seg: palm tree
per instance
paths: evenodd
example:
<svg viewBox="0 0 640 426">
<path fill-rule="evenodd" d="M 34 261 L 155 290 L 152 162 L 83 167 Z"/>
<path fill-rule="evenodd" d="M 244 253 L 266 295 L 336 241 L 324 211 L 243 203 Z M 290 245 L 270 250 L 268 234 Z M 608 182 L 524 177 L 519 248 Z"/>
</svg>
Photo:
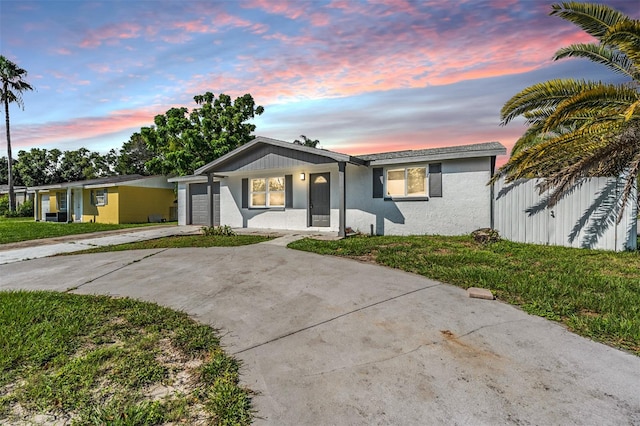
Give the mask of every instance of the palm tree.
<svg viewBox="0 0 640 426">
<path fill-rule="evenodd" d="M 523 116 L 529 128 L 515 144 L 508 162 L 498 170 L 492 181 L 505 177 L 508 182 L 521 178 L 542 178 L 538 188 L 540 192 L 550 191 L 548 206 L 552 206 L 578 186 L 585 178 L 599 176 L 623 176 L 624 186 L 617 201 L 618 221 L 622 218 L 623 209 L 634 190 L 640 166 L 640 22 L 608 6 L 588 3 L 567 2 L 554 5 L 550 14 L 571 22 L 595 38 L 596 42 L 569 45 L 556 52 L 554 60 L 570 57 L 584 58 L 603 65 L 623 77 L 624 81 L 617 84 L 571 79 L 556 79 L 530 86 L 511 98 L 501 109 L 501 124 L 505 125 L 517 117 Z"/>
<path fill-rule="evenodd" d="M 8 164 L 9 207 L 10 212 L 15 209 L 15 196 L 13 186 L 12 163 L 12 157 L 10 131 L 9 104 L 14 102 L 24 109 L 24 104 L 22 98 L 22 92 L 33 90 L 33 87 L 22 79 L 27 76 L 27 71 L 19 67 L 14 63 L 0 54 L 0 80 L 2 84 L 0 91 L 0 98 L 3 103 L 5 111 L 6 136 L 7 140 Z"/>
</svg>

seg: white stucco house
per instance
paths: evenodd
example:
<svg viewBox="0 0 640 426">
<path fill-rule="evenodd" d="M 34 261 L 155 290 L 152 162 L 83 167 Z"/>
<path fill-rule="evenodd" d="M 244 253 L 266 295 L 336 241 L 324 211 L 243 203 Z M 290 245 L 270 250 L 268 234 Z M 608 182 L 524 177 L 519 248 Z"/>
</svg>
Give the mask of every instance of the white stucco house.
<svg viewBox="0 0 640 426">
<path fill-rule="evenodd" d="M 354 156 L 263 137 L 257 138 L 195 171 L 193 175 L 168 179 L 178 184 L 178 225 L 227 225 L 234 227 L 299 230 L 328 231 L 344 236 L 347 229 L 381 235 L 437 234 L 444 235 L 460 235 L 469 233 L 476 229 L 493 225 L 493 187 L 487 184 L 495 169 L 496 156 L 506 154 L 506 148 L 498 142 L 493 142 L 453 147 L 424 149 Z"/>
</svg>

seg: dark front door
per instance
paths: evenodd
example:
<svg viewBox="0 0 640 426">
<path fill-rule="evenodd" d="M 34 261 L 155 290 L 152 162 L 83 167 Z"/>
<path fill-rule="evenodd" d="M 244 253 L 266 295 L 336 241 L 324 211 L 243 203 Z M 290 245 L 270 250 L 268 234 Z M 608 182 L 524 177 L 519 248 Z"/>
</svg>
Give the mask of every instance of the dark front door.
<svg viewBox="0 0 640 426">
<path fill-rule="evenodd" d="M 330 173 L 320 173 L 318 174 L 310 174 L 310 188 L 309 203 L 310 225 L 316 227 L 330 227 Z"/>
</svg>

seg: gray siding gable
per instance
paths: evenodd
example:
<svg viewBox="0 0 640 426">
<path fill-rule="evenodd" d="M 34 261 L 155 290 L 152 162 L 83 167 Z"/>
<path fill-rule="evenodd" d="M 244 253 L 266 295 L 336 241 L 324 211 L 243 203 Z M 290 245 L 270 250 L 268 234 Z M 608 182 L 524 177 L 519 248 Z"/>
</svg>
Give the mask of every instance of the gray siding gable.
<svg viewBox="0 0 640 426">
<path fill-rule="evenodd" d="M 306 152 L 298 151 L 272 145 L 264 145 L 258 145 L 242 155 L 231 158 L 226 162 L 216 167 L 216 172 L 253 171 L 271 169 L 290 168 L 317 164 L 332 163 L 336 160 Z"/>
</svg>

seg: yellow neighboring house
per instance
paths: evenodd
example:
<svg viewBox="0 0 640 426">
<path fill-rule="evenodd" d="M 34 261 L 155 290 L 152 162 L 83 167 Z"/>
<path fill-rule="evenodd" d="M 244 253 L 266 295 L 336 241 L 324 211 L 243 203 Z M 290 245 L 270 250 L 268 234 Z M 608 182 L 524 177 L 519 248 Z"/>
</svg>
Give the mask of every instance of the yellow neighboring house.
<svg viewBox="0 0 640 426">
<path fill-rule="evenodd" d="M 34 200 L 34 217 L 36 221 L 71 222 L 92 222 L 113 224 L 155 222 L 177 220 L 177 207 L 173 184 L 168 183 L 165 176 L 122 175 L 88 180 L 47 185 L 29 188 L 29 192 L 35 193 Z"/>
</svg>

